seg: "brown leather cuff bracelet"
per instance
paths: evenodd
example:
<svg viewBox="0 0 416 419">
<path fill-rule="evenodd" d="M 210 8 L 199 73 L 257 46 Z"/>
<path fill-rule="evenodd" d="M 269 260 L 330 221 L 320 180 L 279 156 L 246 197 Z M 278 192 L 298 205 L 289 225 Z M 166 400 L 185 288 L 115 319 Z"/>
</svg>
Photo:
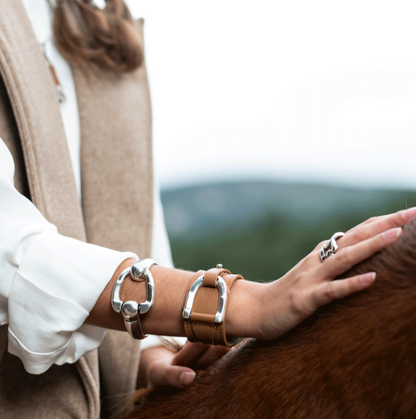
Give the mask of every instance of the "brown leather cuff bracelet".
<svg viewBox="0 0 416 419">
<path fill-rule="evenodd" d="M 230 347 L 236 343 L 237 338 L 233 338 L 228 342 L 225 332 L 225 316 L 231 288 L 235 281 L 239 279 L 245 279 L 240 275 L 233 275 L 229 270 L 223 269 L 222 265 L 218 264 L 216 268 L 212 268 L 206 272 L 200 271 L 194 276 L 188 291 L 182 316 L 184 320 L 184 326 L 186 335 L 189 341 L 194 342 L 199 342 Z"/>
</svg>

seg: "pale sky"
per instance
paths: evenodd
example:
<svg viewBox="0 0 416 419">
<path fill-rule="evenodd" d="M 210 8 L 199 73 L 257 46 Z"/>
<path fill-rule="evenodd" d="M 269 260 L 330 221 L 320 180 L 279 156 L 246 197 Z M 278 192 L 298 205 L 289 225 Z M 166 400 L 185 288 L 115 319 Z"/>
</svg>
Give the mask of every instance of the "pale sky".
<svg viewBox="0 0 416 419">
<path fill-rule="evenodd" d="M 369 186 L 416 187 L 416 6 L 412 0 L 391 2 L 368 0 L 342 2 L 327 1 L 217 0 L 203 1 L 189 0 L 130 0 L 134 13 L 145 17 L 145 43 L 154 112 L 154 132 L 157 175 L 164 187 L 214 180 L 245 179 L 323 180 L 335 183 Z"/>
</svg>

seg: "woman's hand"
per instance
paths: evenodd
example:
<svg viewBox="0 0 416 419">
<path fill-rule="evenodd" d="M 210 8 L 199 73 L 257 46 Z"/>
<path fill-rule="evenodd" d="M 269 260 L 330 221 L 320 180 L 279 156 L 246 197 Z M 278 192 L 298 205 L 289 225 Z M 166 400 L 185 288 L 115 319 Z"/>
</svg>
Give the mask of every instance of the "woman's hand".
<svg viewBox="0 0 416 419">
<path fill-rule="evenodd" d="M 337 242 L 339 249 L 336 254 L 321 262 L 320 251 L 325 242 L 320 243 L 310 254 L 301 261 L 290 271 L 280 279 L 267 285 L 261 294 L 262 306 L 256 312 L 257 324 L 255 324 L 252 336 L 264 339 L 271 339 L 280 336 L 288 331 L 315 312 L 320 306 L 362 290 L 370 286 L 375 281 L 376 273 L 372 272 L 350 278 L 333 281 L 337 276 L 341 275 L 360 262 L 368 258 L 390 244 L 396 241 L 402 232 L 401 227 L 416 215 L 416 207 L 405 211 L 401 211 L 394 214 L 370 219 L 347 232 L 344 237 L 340 238 Z"/>
<path fill-rule="evenodd" d="M 195 370 L 204 369 L 230 351 L 230 349 L 220 346 L 216 346 L 199 343 L 194 343 L 188 342 L 177 354 L 165 347 L 160 346 L 147 349 L 142 353 L 140 363 L 139 378 L 138 383 L 140 387 L 144 387 L 151 388 L 159 386 L 169 386 L 181 388 L 191 385 L 195 377 Z"/>
</svg>

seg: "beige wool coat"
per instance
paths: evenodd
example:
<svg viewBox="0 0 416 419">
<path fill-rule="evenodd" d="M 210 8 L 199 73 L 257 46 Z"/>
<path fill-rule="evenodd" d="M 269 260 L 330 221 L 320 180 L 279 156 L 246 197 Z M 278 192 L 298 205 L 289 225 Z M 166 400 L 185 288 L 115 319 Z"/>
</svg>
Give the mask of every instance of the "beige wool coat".
<svg viewBox="0 0 416 419">
<path fill-rule="evenodd" d="M 78 197 L 54 83 L 23 6 L 20 0 L 0 0 L 0 135 L 12 153 L 16 165 L 15 182 L 17 189 L 31 200 L 49 221 L 56 225 L 60 234 L 121 251 L 133 251 L 143 258 L 150 256 L 153 203 L 151 129 L 151 114 L 148 81 L 144 65 L 135 73 L 124 75 L 94 74 L 89 76 L 79 69 L 73 68 L 81 124 L 81 157 L 82 207 Z M 42 375 L 31 375 L 26 372 L 20 359 L 7 352 L 7 325 L 0 328 L 0 418 L 55 418 L 72 418 L 95 419 L 106 415 L 117 395 L 135 390 L 139 360 L 139 342 L 120 332 L 109 332 L 99 349 L 86 354 L 74 365 L 54 366 Z M 141 30 L 144 21 L 138 21 Z M 106 408 L 100 408 L 101 401 Z"/>
</svg>

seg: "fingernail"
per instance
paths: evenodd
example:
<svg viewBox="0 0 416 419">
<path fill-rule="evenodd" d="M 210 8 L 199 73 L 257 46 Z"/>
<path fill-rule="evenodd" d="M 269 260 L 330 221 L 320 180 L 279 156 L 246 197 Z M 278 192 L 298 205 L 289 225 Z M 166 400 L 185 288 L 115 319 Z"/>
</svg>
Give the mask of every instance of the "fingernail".
<svg viewBox="0 0 416 419">
<path fill-rule="evenodd" d="M 360 281 L 363 283 L 361 284 L 368 285 L 375 281 L 376 276 L 376 273 L 374 272 L 370 273 L 368 273 L 363 275 L 360 277 Z"/>
<path fill-rule="evenodd" d="M 185 372 L 181 374 L 180 379 L 181 384 L 185 387 L 191 385 L 194 380 L 196 375 L 195 372 Z"/>
<path fill-rule="evenodd" d="M 400 228 L 396 228 L 388 230 L 384 233 L 383 234 L 384 238 L 388 240 L 389 241 L 393 241 L 398 237 L 399 237 L 402 231 L 402 229 Z"/>
<path fill-rule="evenodd" d="M 409 220 L 415 216 L 416 216 L 416 207 L 412 207 L 414 208 L 407 209 L 403 214 L 405 219 L 408 220 Z"/>
</svg>

